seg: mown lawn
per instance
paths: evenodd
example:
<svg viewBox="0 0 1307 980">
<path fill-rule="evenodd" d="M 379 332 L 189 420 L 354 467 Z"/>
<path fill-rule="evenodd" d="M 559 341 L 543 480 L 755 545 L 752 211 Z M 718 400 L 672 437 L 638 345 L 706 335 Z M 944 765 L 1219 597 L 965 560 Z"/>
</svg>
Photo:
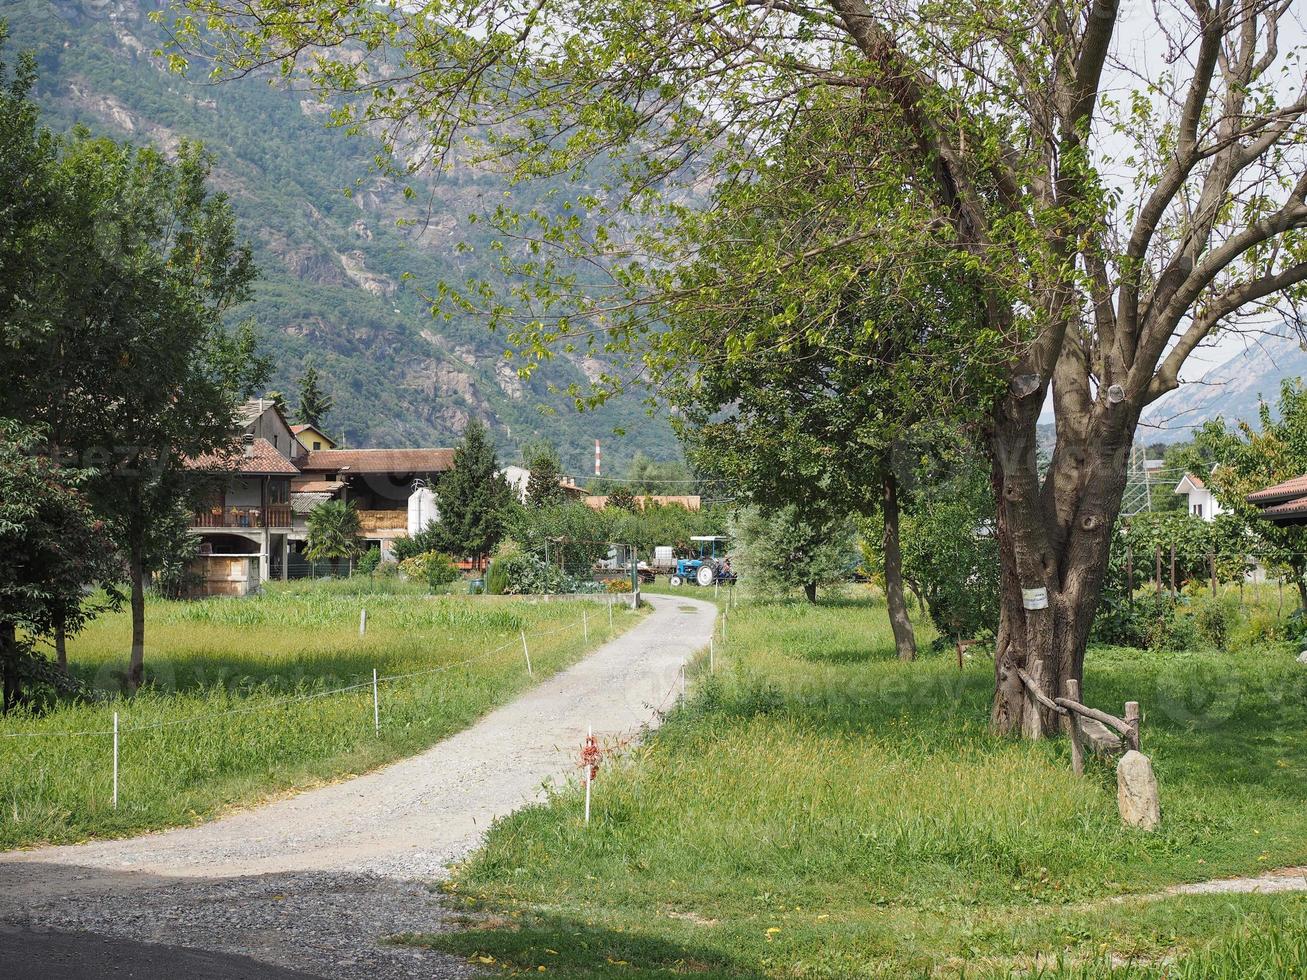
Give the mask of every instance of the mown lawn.
<svg viewBox="0 0 1307 980">
<path fill-rule="evenodd" d="M 1126 698 L 1143 702 L 1143 750 L 1152 756 L 1163 791 L 1164 827 L 1153 835 L 1124 829 L 1116 814 L 1114 765 L 1094 760 L 1085 779 L 1073 777 L 1063 741 L 1034 744 L 995 739 L 985 729 L 993 663 L 981 654 L 959 669 L 952 651 L 902 665 L 895 658 L 882 606 L 852 599 L 810 608 L 801 603 L 745 604 L 733 610 L 712 678 L 701 663 L 690 700 L 649 743 L 603 770 L 595 787 L 593 823 L 583 827 L 577 790 L 501 821 L 448 887 L 468 904 L 465 932 L 411 938 L 504 969 L 591 978 L 683 973 L 768 977 L 1007 976 L 1016 971 L 1048 976 L 1307 976 L 1307 895 L 1142 898 L 1171 884 L 1307 863 L 1307 673 L 1284 644 L 1237 652 L 1146 653 L 1102 648 L 1090 652 L 1086 699 L 1119 713 Z"/>
<path fill-rule="evenodd" d="M 435 596 L 389 579 L 277 585 L 258 597 L 181 602 L 150 599 L 147 608 L 146 687 L 130 700 L 119 695 L 131 634 L 126 612 L 97 619 L 69 645 L 70 669 L 101 695 L 94 701 L 62 704 L 43 714 L 15 713 L 0 720 L 0 848 L 126 834 L 193 822 L 235 805 L 365 770 L 421 750 L 579 658 L 586 649 L 581 619 L 586 613 L 590 649 L 635 621 L 636 614 L 616 603 L 610 632 L 607 609 L 592 601 L 548 602 L 493 597 Z M 111 807 L 113 712 L 121 723 L 119 807 Z M 379 672 L 380 734 L 374 731 L 372 669 Z M 535 679 L 526 672 L 519 631 L 527 633 Z M 359 636 L 360 611 L 367 608 L 367 634 Z"/>
</svg>

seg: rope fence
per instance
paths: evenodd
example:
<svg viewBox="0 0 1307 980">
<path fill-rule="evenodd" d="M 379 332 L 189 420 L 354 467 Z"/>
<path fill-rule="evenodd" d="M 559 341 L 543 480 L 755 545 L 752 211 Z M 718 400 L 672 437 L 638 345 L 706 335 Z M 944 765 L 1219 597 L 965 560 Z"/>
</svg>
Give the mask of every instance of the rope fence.
<svg viewBox="0 0 1307 980">
<path fill-rule="evenodd" d="M 381 686 L 415 678 L 440 674 L 484 662 L 519 646 L 525 658 L 527 673 L 534 678 L 530 657 L 529 643 L 542 640 L 579 628 L 586 643 L 590 636 L 588 611 L 582 610 L 581 618 L 552 629 L 528 633 L 524 630 L 519 631 L 519 636 L 474 656 L 428 668 L 389 675 L 379 674 L 375 668 L 367 680 L 325 690 L 273 699 L 262 703 L 178 719 L 134 724 L 121 724 L 119 711 L 113 711 L 111 727 L 87 730 L 2 732 L 0 736 L 6 739 L 64 738 L 112 738 L 112 807 L 117 808 L 119 796 L 119 752 L 121 739 L 132 733 L 187 726 L 198 726 L 227 717 L 277 711 L 289 706 L 368 689 L 372 691 L 372 719 L 376 735 L 381 733 Z M 612 627 L 612 613 L 610 607 L 608 624 Z"/>
</svg>

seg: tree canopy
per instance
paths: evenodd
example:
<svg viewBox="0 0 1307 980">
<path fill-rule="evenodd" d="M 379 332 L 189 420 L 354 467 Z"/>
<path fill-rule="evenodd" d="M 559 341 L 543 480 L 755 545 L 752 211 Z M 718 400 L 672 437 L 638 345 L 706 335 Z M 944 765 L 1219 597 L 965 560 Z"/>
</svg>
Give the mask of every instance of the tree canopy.
<svg viewBox="0 0 1307 980">
<path fill-rule="evenodd" d="M 176 25 L 182 41 L 203 46 L 230 72 L 272 64 L 303 75 L 336 105 L 339 123 L 383 132 L 398 169 L 436 166 L 451 149 L 505 166 L 520 180 L 606 167 L 606 187 L 522 212 L 505 201 L 482 217 L 500 232 L 501 282 L 444 283 L 440 299 L 508 329 L 516 348 L 530 360 L 587 348 L 629 350 L 644 376 L 659 375 L 659 327 L 676 311 L 729 302 L 742 281 L 695 280 L 696 257 L 736 232 L 735 203 L 795 127 L 824 134 L 814 160 L 846 171 L 833 187 L 847 187 L 856 171 L 858 193 L 832 196 L 849 234 L 812 241 L 812 274 L 852 284 L 940 274 L 974 291 L 978 316 L 967 352 L 992 352 L 1000 390 L 988 419 L 1001 567 L 993 725 L 1037 737 L 1057 731 L 1057 718 L 1022 683 L 1017 668 L 1052 695 L 1079 678 L 1124 487 L 1127 455 L 1142 409 L 1178 384 L 1181 369 L 1197 345 L 1272 305 L 1291 312 L 1307 284 L 1307 96 L 1288 1 L 1245 0 L 1157 7 L 1150 25 L 1170 51 L 1127 43 L 1126 10 L 1115 0 L 1046 5 L 1017 0 L 868 5 L 865 0 L 724 3 L 539 0 L 440 0 L 414 8 L 352 4 L 339 0 L 190 0 L 197 15 Z M 731 332 L 718 355 L 744 361 L 783 338 L 796 321 L 819 340 L 826 331 L 785 309 Z M 759 234 L 747 283 L 795 274 Z M 1056 416 L 1057 442 L 1046 471 L 1036 464 L 1036 425 L 1047 397 Z M 1051 600 L 1028 609 L 1022 596 L 1043 589 Z"/>
<path fill-rule="evenodd" d="M 474 418 L 468 424 L 454 454 L 453 469 L 442 477 L 436 489 L 440 518 L 435 536 L 441 549 L 457 556 L 483 557 L 490 554 L 503 536 L 506 509 L 511 499 L 511 488 L 500 472 L 495 450 L 485 426 Z"/>
</svg>

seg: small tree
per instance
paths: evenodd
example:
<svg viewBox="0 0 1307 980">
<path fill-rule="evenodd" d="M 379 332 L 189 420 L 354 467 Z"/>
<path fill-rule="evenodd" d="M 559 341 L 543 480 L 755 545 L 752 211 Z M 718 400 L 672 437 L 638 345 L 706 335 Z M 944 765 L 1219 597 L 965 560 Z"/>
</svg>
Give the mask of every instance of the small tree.
<svg viewBox="0 0 1307 980">
<path fill-rule="evenodd" d="M 781 594 L 801 589 L 810 603 L 816 603 L 819 587 L 835 585 L 846 580 L 857 553 L 853 523 L 847 519 L 832 521 L 813 520 L 802 515 L 797 507 L 790 505 L 768 516 L 757 508 L 745 509 L 736 520 L 734 532 L 740 574 L 745 583 L 763 593 Z"/>
<path fill-rule="evenodd" d="M 322 390 L 316 369 L 310 364 L 306 368 L 298 383 L 299 395 L 297 416 L 300 423 L 321 427 L 322 421 L 331 411 L 334 406 L 334 399 Z"/>
<path fill-rule="evenodd" d="M 337 500 L 329 500 L 318 505 L 308 514 L 305 554 L 311 561 L 336 561 L 352 559 L 361 552 L 360 534 L 361 525 L 358 513 L 353 503 Z"/>
<path fill-rule="evenodd" d="M 500 474 L 495 450 L 485 425 L 474 418 L 467 424 L 460 444 L 455 448 L 452 471 L 443 476 L 436 489 L 440 518 L 437 532 L 432 536 L 439 541 L 440 549 L 458 555 L 472 556 L 479 559 L 492 551 L 503 536 L 504 516 L 512 496 L 508 481 Z"/>
<path fill-rule="evenodd" d="M 43 660 L 33 651 L 32 640 L 52 639 L 56 632 L 72 635 L 104 605 L 88 601 L 85 588 L 96 581 L 111 585 L 122 573 L 103 523 L 95 518 L 85 495 L 76 485 L 78 474 L 58 468 L 48 457 L 36 455 L 38 440 L 34 431 L 6 423 L 0 434 L 0 553 L 5 557 L 0 563 L 0 672 L 3 676 L 3 698 L 0 709 L 7 713 L 24 699 L 24 678 L 41 675 Z M 118 593 L 109 591 L 107 604 L 117 605 Z"/>
<path fill-rule="evenodd" d="M 566 495 L 562 487 L 562 475 L 561 463 L 557 451 L 546 443 L 529 448 L 524 456 L 526 466 L 530 474 L 527 485 L 526 500 L 529 505 L 536 507 L 544 507 L 564 503 Z"/>
</svg>

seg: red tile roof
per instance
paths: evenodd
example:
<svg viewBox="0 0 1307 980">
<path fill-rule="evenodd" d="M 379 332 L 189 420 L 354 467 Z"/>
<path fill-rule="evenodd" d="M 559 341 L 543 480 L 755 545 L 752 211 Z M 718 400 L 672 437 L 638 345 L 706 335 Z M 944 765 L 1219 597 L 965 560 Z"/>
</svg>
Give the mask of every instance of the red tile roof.
<svg viewBox="0 0 1307 980">
<path fill-rule="evenodd" d="M 1204 481 L 1198 476 L 1190 472 L 1186 472 L 1181 482 L 1185 479 L 1189 480 L 1194 487 L 1199 490 L 1206 489 Z"/>
<path fill-rule="evenodd" d="M 335 481 L 311 479 L 292 480 L 291 489 L 292 493 L 333 493 L 345 487 L 344 481 Z"/>
<path fill-rule="evenodd" d="M 1261 517 L 1272 520 L 1293 517 L 1307 516 L 1307 497 L 1301 497 L 1287 502 L 1264 508 L 1260 513 Z"/>
<path fill-rule="evenodd" d="M 290 426 L 290 428 L 292 433 L 297 435 L 304 431 L 314 427 L 308 424 L 298 424 Z"/>
<path fill-rule="evenodd" d="M 1291 499 L 1300 496 L 1307 495 L 1307 474 L 1255 492 L 1247 496 L 1248 502 L 1261 505 L 1271 504 Z"/>
<path fill-rule="evenodd" d="M 454 450 L 449 448 L 425 448 L 421 449 L 339 449 L 310 451 L 299 466 L 307 473 L 339 472 L 343 474 L 378 473 L 406 474 L 432 472 L 445 472 L 453 469 Z"/>
<path fill-rule="evenodd" d="M 207 453 L 186 462 L 187 468 L 204 472 L 227 472 L 248 476 L 299 476 L 299 471 L 295 465 L 278 451 L 267 439 L 256 438 L 248 446 L 238 439 L 233 441 L 226 452 Z"/>
</svg>

